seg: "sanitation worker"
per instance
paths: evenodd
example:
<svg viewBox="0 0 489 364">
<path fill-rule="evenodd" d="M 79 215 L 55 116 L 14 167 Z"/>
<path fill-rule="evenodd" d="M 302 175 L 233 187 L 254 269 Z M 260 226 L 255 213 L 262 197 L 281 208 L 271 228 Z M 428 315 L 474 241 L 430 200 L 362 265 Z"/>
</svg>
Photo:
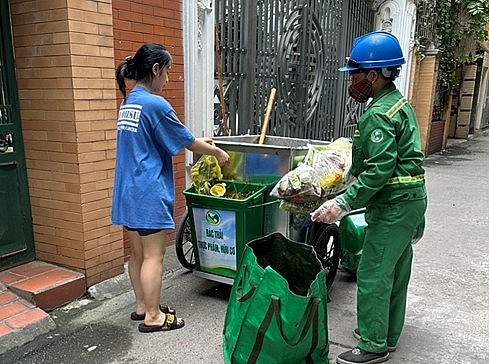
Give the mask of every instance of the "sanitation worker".
<svg viewBox="0 0 489 364">
<path fill-rule="evenodd" d="M 340 219 L 353 209 L 366 207 L 365 217 L 367 224 L 362 254 L 357 271 L 357 326 L 352 333 L 358 340 L 357 347 L 338 356 L 335 362 L 340 364 L 361 363 L 379 363 L 389 360 L 389 352 L 395 350 L 404 325 L 407 293 L 413 255 L 413 237 L 419 235 L 420 229 L 424 228 L 424 216 L 427 206 L 427 198 L 423 165 L 424 157 L 421 147 L 417 120 L 412 107 L 397 89 L 393 82 L 399 74 L 401 65 L 405 62 L 398 40 L 390 33 L 379 31 L 366 34 L 356 39 L 346 65 L 338 70 L 349 73 L 351 80 L 349 95 L 360 104 L 372 99 L 359 119 L 353 138 L 351 172 L 358 180 L 343 193 L 326 202 L 311 214 L 312 220 L 332 223 Z"/>
</svg>

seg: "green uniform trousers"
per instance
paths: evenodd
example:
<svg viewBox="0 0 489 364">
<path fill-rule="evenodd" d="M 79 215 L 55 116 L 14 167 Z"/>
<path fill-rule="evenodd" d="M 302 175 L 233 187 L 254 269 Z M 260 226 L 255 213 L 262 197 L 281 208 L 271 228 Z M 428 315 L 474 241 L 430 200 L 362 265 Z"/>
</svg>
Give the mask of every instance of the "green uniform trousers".
<svg viewBox="0 0 489 364">
<path fill-rule="evenodd" d="M 404 191 L 392 200 L 379 203 L 372 202 L 367 208 L 365 216 L 367 224 L 363 249 L 357 273 L 357 313 L 358 327 L 361 337 L 357 347 L 370 352 L 383 352 L 387 350 L 387 346 L 392 347 L 396 346 L 404 324 L 408 285 L 410 278 L 413 253 L 411 242 L 414 234 L 424 217 L 427 205 L 426 192 L 423 185 L 420 192 L 420 187 Z"/>
</svg>

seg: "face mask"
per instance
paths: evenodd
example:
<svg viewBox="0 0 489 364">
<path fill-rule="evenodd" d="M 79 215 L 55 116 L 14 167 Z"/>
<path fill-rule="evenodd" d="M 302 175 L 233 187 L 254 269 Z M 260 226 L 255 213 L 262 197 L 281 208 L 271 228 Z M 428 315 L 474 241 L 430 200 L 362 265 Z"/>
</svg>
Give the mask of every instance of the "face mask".
<svg viewBox="0 0 489 364">
<path fill-rule="evenodd" d="M 371 82 L 366 78 L 361 81 L 354 84 L 350 85 L 348 89 L 349 95 L 351 97 L 356 101 L 360 103 L 364 103 L 367 102 L 371 95 L 372 89 L 372 82 Z"/>
</svg>

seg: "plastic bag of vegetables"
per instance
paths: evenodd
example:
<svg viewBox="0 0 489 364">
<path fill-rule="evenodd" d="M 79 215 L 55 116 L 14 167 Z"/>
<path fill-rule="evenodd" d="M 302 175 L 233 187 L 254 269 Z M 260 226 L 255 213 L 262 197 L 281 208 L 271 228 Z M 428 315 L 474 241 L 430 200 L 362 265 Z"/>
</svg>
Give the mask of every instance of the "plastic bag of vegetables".
<svg viewBox="0 0 489 364">
<path fill-rule="evenodd" d="M 314 201 L 321 197 L 321 185 L 317 174 L 314 168 L 306 164 L 302 163 L 294 169 L 284 175 L 274 187 L 270 193 L 270 195 L 277 198 L 295 203 L 304 203 Z"/>
<path fill-rule="evenodd" d="M 349 173 L 351 162 L 352 144 L 350 140 L 346 138 L 340 138 L 331 143 L 323 145 L 308 145 L 308 152 L 304 158 L 303 163 L 283 176 L 271 191 L 270 195 L 282 200 L 280 206 L 281 209 L 297 214 L 307 214 L 314 210 L 323 202 L 328 198 L 330 198 L 343 191 L 355 180 Z"/>
<path fill-rule="evenodd" d="M 351 165 L 352 153 L 352 144 L 350 140 L 346 138 L 340 138 L 329 144 L 325 145 L 308 145 L 309 149 L 304 162 L 313 167 L 319 177 L 322 192 L 322 196 L 333 196 L 345 190 L 355 179 L 349 173 Z"/>
<path fill-rule="evenodd" d="M 222 180 L 223 176 L 218 162 L 216 157 L 211 155 L 202 155 L 196 163 L 192 166 L 191 171 L 191 176 L 192 184 L 194 188 L 196 193 L 210 195 L 211 193 L 211 188 L 214 186 L 215 182 Z M 216 191 L 212 191 L 223 195 L 225 191 L 223 193 L 221 188 L 215 188 Z"/>
</svg>

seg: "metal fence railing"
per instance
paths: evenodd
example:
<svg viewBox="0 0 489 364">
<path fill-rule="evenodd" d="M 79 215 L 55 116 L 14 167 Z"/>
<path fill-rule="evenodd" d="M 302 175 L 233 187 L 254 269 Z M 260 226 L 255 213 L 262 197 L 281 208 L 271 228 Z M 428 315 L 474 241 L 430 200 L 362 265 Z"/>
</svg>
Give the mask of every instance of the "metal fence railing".
<svg viewBox="0 0 489 364">
<path fill-rule="evenodd" d="M 277 94 L 267 131 L 268 135 L 326 140 L 352 135 L 351 122 L 360 109 L 347 105 L 346 78 L 336 70 L 342 65 L 355 37 L 373 28 L 373 12 L 364 0 L 216 0 L 215 5 L 220 51 L 222 75 L 216 75 L 215 80 L 221 79 L 227 114 L 227 122 L 231 134 L 260 133 L 270 90 L 276 88 Z M 220 107 L 216 102 L 215 123 L 221 123 Z"/>
</svg>

